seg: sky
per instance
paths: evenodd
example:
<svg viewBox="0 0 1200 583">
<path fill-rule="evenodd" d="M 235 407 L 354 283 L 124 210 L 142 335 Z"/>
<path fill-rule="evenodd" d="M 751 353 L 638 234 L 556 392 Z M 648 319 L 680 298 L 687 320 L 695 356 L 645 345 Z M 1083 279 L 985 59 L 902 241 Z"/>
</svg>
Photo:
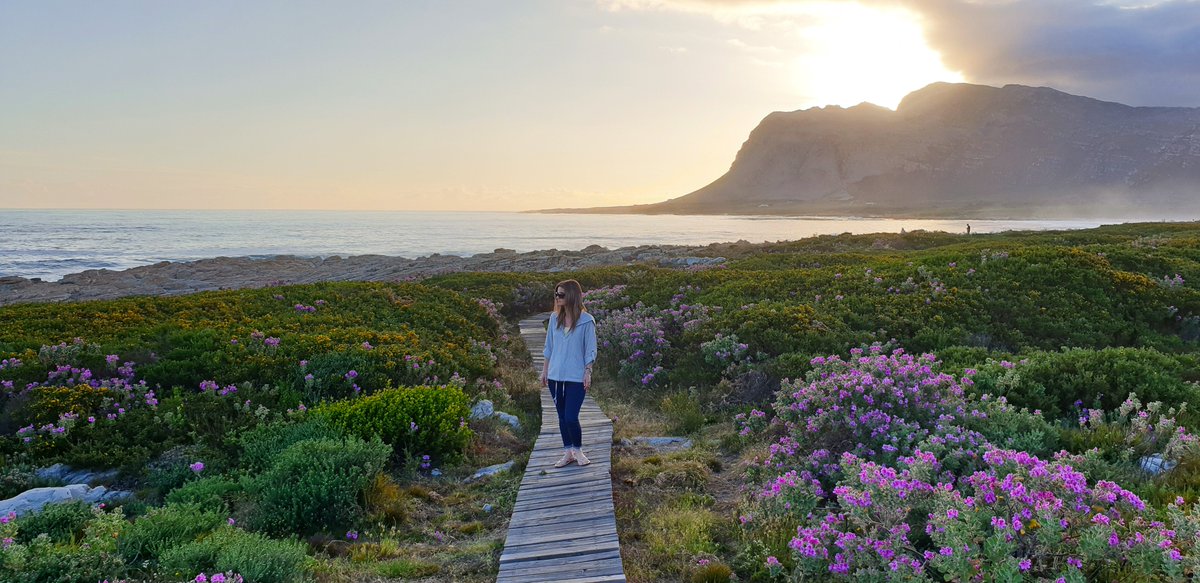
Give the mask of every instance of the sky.
<svg viewBox="0 0 1200 583">
<path fill-rule="evenodd" d="M 436 0 L 328 2 L 207 0 L 203 2 L 0 0 L 0 208 L 460 210 L 519 210 L 649 203 L 674 198 L 702 187 L 725 172 L 750 131 L 770 112 L 870 102 L 894 109 L 905 94 L 935 81 L 1035 85 L 1132 105 L 1200 107 L 1200 1 L 1045 0 L 876 0 L 825 2 L 802 0 Z"/>
</svg>

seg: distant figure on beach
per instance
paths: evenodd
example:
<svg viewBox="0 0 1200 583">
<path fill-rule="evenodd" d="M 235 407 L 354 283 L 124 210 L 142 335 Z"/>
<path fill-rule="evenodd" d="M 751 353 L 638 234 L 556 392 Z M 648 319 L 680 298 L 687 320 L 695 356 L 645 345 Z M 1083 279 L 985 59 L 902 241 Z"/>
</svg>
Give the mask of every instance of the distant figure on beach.
<svg viewBox="0 0 1200 583">
<path fill-rule="evenodd" d="M 554 308 L 549 322 L 543 355 L 545 360 L 541 377 L 542 386 L 549 388 L 556 407 L 565 455 L 553 466 L 560 468 L 574 462 L 583 467 L 591 463 L 581 450 L 582 436 L 579 414 L 583 401 L 592 381 L 592 369 L 597 353 L 595 319 L 584 310 L 582 288 L 576 280 L 566 280 L 555 285 Z"/>
<path fill-rule="evenodd" d="M 966 226 L 966 234 L 968 234 L 968 236 L 971 232 L 971 227 L 969 223 Z"/>
</svg>

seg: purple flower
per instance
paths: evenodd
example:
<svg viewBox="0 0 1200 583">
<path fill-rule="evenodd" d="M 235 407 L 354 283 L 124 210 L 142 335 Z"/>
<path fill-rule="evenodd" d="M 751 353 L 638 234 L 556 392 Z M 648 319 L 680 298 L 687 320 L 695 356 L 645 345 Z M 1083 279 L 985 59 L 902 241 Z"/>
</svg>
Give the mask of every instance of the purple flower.
<svg viewBox="0 0 1200 583">
<path fill-rule="evenodd" d="M 345 535 L 347 539 L 353 541 L 357 541 L 359 537 L 359 533 L 355 530 L 350 530 Z"/>
<path fill-rule="evenodd" d="M 204 470 L 205 466 L 202 461 L 198 461 L 188 466 L 194 472 L 198 474 Z"/>
<path fill-rule="evenodd" d="M 356 370 L 350 370 L 344 375 L 347 380 L 353 380 L 357 378 L 358 374 Z"/>
<path fill-rule="evenodd" d="M 1032 564 L 1030 559 L 1026 558 L 1019 561 L 1019 567 L 1020 571 L 1027 571 L 1031 568 Z"/>
</svg>

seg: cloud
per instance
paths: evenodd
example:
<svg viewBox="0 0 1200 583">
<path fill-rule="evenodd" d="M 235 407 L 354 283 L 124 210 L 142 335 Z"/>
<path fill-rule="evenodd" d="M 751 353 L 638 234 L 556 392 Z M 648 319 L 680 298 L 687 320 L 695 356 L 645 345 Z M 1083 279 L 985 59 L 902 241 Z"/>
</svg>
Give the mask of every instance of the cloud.
<svg viewBox="0 0 1200 583">
<path fill-rule="evenodd" d="M 968 81 L 993 85 L 1016 84 L 1051 86 L 1064 91 L 1136 105 L 1200 106 L 1200 0 L 1124 1 L 1102 0 L 861 0 L 862 5 L 907 8 L 920 15 L 928 44 L 940 53 L 948 69 L 961 71 Z M 597 0 L 607 10 L 655 10 L 707 15 L 721 22 L 754 31 L 780 22 L 794 24 L 828 2 L 809 0 Z"/>
<path fill-rule="evenodd" d="M 907 0 L 903 3 L 923 15 L 928 43 L 940 52 L 947 67 L 963 71 L 970 80 L 995 85 L 1010 83 L 1052 86 L 1061 90 L 1138 105 L 1169 105 L 1200 106 L 1200 1 L 1178 0 L 1138 5 L 1078 0 L 1024 0 L 967 2 L 944 0 Z"/>
<path fill-rule="evenodd" d="M 778 54 L 783 51 L 780 48 L 772 46 L 761 46 L 751 45 L 739 39 L 734 38 L 726 40 L 726 44 L 734 48 L 748 53 L 769 54 Z"/>
</svg>

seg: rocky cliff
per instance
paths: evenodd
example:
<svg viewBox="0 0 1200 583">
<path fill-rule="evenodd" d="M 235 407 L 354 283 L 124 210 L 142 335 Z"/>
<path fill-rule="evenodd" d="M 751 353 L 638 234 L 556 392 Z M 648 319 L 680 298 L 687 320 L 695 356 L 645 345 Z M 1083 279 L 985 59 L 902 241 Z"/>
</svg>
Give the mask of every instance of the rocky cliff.
<svg viewBox="0 0 1200 583">
<path fill-rule="evenodd" d="M 908 95 L 894 112 L 868 103 L 848 108 L 828 107 L 770 114 L 753 130 L 727 173 L 696 192 L 658 204 L 592 210 L 601 212 L 842 214 L 947 217 L 1147 216 L 1170 217 L 1200 212 L 1200 108 L 1133 107 L 1068 94 L 1048 88 L 1011 85 L 1000 88 L 967 84 L 936 83 Z"/>
</svg>

